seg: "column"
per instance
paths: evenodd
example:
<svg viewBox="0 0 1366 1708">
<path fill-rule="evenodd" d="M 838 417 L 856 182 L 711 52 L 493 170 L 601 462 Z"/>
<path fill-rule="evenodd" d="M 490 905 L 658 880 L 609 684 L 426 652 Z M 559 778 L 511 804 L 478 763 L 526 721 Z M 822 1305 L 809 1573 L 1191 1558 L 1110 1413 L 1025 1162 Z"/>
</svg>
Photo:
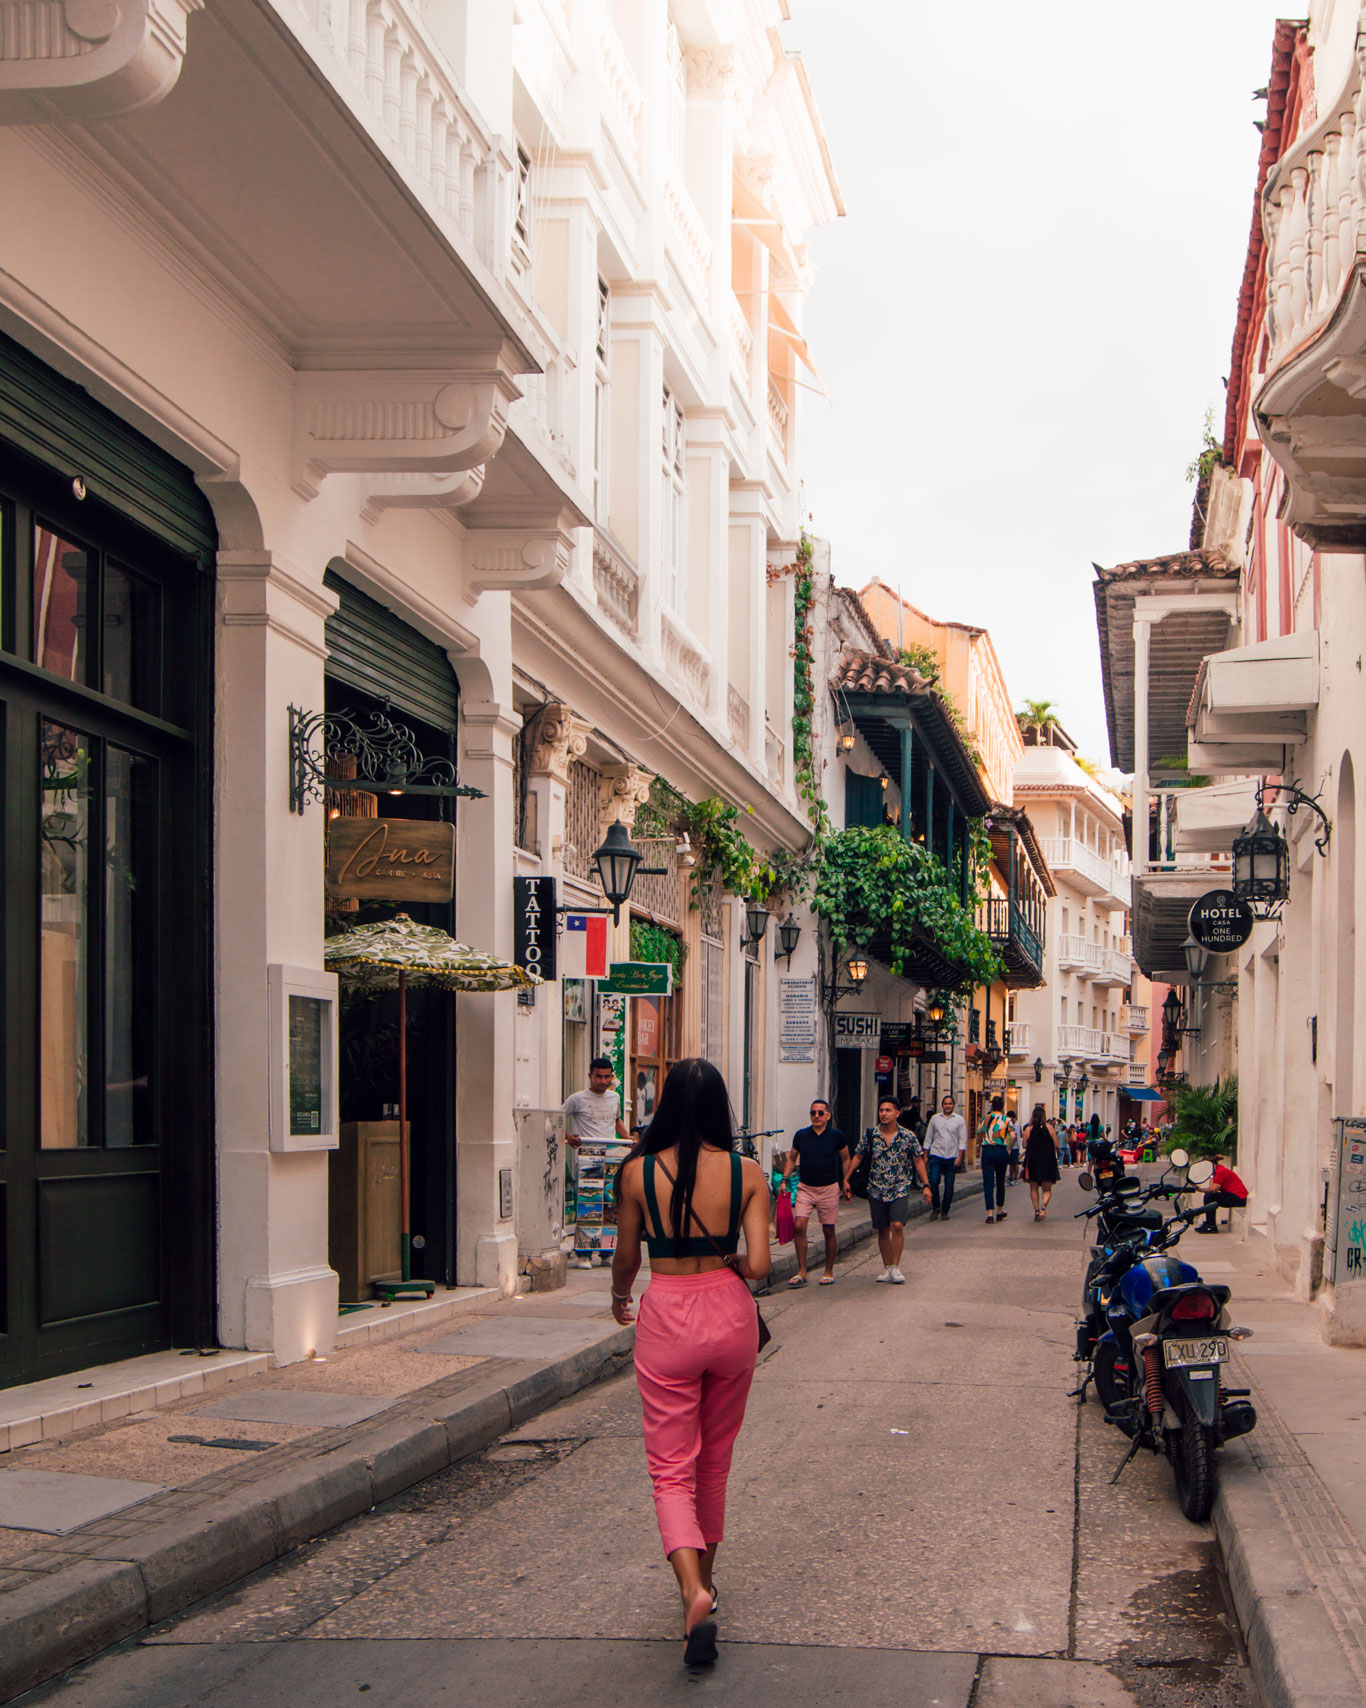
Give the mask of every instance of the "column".
<svg viewBox="0 0 1366 1708">
<path fill-rule="evenodd" d="M 513 1117 L 516 993 L 470 993 L 457 996 L 457 1279 L 461 1285 L 491 1286 L 509 1294 L 514 1290 L 519 1258 L 513 1221 L 501 1215 L 499 1171 L 512 1169 L 515 1204 L 516 1130 Z M 462 701 L 461 780 L 483 790 L 487 798 L 462 805 L 458 819 L 456 912 L 459 937 L 510 960 L 512 954 L 515 796 L 513 746 L 523 720 L 512 705 L 489 699 Z"/>
<path fill-rule="evenodd" d="M 914 740 L 914 729 L 908 724 L 900 733 L 901 769 L 901 832 L 903 839 L 909 843 L 913 839 L 911 785 L 913 772 Z"/>
<path fill-rule="evenodd" d="M 339 1284 L 328 1263 L 327 1152 L 273 1153 L 269 1146 L 269 1079 L 263 1068 L 268 1033 L 267 966 L 276 963 L 321 970 L 324 933 L 324 806 L 312 802 L 300 817 L 289 808 L 289 706 L 320 712 L 324 694 L 324 621 L 337 602 L 320 584 L 327 551 L 318 551 L 318 576 L 306 576 L 267 551 L 222 551 L 218 557 L 215 863 L 214 899 L 216 954 L 219 1334 L 224 1345 L 272 1353 L 282 1365 L 333 1347 Z"/>
<path fill-rule="evenodd" d="M 1135 614 L 1133 621 L 1135 664 L 1134 735 L 1134 774 L 1132 787 L 1133 849 L 1131 876 L 1136 881 L 1147 870 L 1149 826 L 1149 671 L 1152 618 Z"/>
</svg>

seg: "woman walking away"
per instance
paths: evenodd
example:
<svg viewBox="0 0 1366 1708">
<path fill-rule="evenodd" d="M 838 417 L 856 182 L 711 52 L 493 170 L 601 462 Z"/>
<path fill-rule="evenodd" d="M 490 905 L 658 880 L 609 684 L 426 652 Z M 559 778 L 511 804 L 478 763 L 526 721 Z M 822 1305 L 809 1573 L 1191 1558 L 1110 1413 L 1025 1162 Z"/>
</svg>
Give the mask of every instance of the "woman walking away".
<svg viewBox="0 0 1366 1708">
<path fill-rule="evenodd" d="M 846 1185 L 862 1157 L 869 1156 L 868 1199 L 871 1221 L 878 1238 L 884 1269 L 874 1280 L 899 1285 L 906 1279 L 900 1267 L 913 1180 L 918 1180 L 924 1200 L 932 1200 L 924 1148 L 914 1133 L 900 1124 L 899 1104 L 889 1095 L 878 1102 L 879 1126 L 865 1130 L 846 1170 Z"/>
<path fill-rule="evenodd" d="M 1025 1141 L 1025 1173 L 1034 1207 L 1035 1222 L 1044 1221 L 1054 1185 L 1060 1180 L 1056 1128 L 1048 1121 L 1043 1103 L 1035 1103 Z"/>
<path fill-rule="evenodd" d="M 768 1188 L 758 1164 L 735 1154 L 732 1112 L 723 1078 L 709 1062 L 695 1057 L 678 1063 L 669 1072 L 648 1130 L 622 1163 L 617 1176 L 618 1236 L 612 1267 L 612 1315 L 623 1326 L 634 1320 L 630 1310 L 644 1236 L 651 1260 L 651 1278 L 641 1300 L 633 1361 L 642 1403 L 645 1447 L 662 1541 L 682 1598 L 686 1664 L 714 1661 L 717 1653 L 713 1566 L 723 1533 L 726 1489 L 734 1443 L 741 1427 L 758 1351 L 758 1313 L 746 1282 L 766 1278 L 772 1266 L 768 1238 Z M 737 1255 L 742 1228 L 745 1251 Z"/>
<path fill-rule="evenodd" d="M 1014 1124 L 1004 1113 L 1004 1098 L 999 1095 L 992 1098 L 991 1112 L 983 1122 L 981 1136 L 981 1159 L 984 1181 L 984 1195 L 987 1223 L 1007 1219 L 1004 1204 L 1007 1167 L 1010 1149 L 1014 1139 Z"/>
</svg>

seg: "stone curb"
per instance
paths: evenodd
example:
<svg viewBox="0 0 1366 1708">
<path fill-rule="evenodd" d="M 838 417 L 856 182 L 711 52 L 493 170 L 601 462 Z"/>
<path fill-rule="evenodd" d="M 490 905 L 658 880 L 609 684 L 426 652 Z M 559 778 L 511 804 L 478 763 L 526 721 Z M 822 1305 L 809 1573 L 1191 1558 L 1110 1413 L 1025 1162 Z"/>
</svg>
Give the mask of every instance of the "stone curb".
<svg viewBox="0 0 1366 1708">
<path fill-rule="evenodd" d="M 126 1542 L 108 1545 L 84 1561 L 0 1594 L 0 1702 L 9 1700 L 199 1601 L 412 1485 L 474 1454 L 537 1413 L 624 1368 L 630 1358 L 634 1330 L 617 1328 L 593 1344 L 544 1366 L 492 1372 L 488 1385 L 441 1400 L 409 1402 L 406 1416 L 381 1418 L 334 1449 L 270 1473 L 259 1482 L 192 1514 L 173 1516 Z"/>
<path fill-rule="evenodd" d="M 1305 1572 L 1266 1480 L 1247 1455 L 1229 1449 L 1222 1463 L 1212 1521 L 1225 1565 L 1236 1612 L 1264 1708 L 1361 1708 L 1361 1692 L 1323 1603 Z"/>
<path fill-rule="evenodd" d="M 105 1546 L 80 1563 L 0 1595 L 0 1701 L 6 1702 L 252 1573 L 308 1541 L 477 1452 L 551 1406 L 624 1368 L 630 1359 L 635 1330 L 618 1328 L 590 1345 L 544 1365 L 492 1371 L 486 1381 L 446 1399 L 407 1401 L 404 1415 L 384 1415 L 333 1450 L 292 1464 L 203 1509 L 169 1518 L 129 1541 Z M 839 1226 L 839 1249 L 846 1252 L 873 1236 L 866 1210 Z M 776 1254 L 766 1292 L 796 1271 L 795 1252 L 788 1248 Z M 957 1184 L 956 1199 L 981 1195 L 981 1179 L 968 1176 Z M 912 1220 L 927 1214 L 918 1201 L 911 1206 Z"/>
</svg>

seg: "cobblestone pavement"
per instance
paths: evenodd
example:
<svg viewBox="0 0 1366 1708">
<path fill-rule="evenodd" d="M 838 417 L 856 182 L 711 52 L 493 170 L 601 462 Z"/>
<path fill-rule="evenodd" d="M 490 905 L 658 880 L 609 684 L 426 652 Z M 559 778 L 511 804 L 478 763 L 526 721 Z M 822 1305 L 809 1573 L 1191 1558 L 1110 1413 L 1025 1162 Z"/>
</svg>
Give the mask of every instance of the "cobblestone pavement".
<svg viewBox="0 0 1366 1708">
<path fill-rule="evenodd" d="M 305 1705 L 367 1695 L 377 1704 L 649 1704 L 724 1698 L 761 1708 L 799 1698 L 840 1703 L 1022 1708 L 1259 1708 L 1217 1570 L 1212 1532 L 1180 1518 L 1166 1465 L 1145 1455 L 1109 1487 L 1122 1444 L 1095 1405 L 1073 1402 L 1072 1319 L 1082 1268 L 1083 1236 L 1067 1214 L 1081 1196 L 1067 1180 L 1046 1225 L 1033 1224 L 1024 1191 L 1014 1190 L 1006 1223 L 987 1228 L 975 1202 L 948 1223 L 912 1229 L 904 1289 L 873 1285 L 877 1262 L 867 1245 L 841 1264 L 836 1287 L 781 1294 L 766 1305 L 775 1339 L 759 1370 L 732 1477 L 727 1539 L 718 1564 L 724 1653 L 715 1670 L 691 1676 L 680 1666 L 677 1605 L 655 1531 L 630 1375 L 605 1382 L 538 1416 L 479 1456 L 419 1485 L 170 1622 L 24 1699 L 70 1708 Z"/>
</svg>

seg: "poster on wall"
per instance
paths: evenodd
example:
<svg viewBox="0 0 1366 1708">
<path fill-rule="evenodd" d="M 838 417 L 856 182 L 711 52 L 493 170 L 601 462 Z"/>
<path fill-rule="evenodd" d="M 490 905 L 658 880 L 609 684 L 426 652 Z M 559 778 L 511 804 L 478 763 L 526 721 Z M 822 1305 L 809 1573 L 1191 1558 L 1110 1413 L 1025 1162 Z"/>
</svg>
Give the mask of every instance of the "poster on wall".
<svg viewBox="0 0 1366 1708">
<path fill-rule="evenodd" d="M 816 1042 L 817 1002 L 814 978 L 784 978 L 779 978 L 779 1061 L 786 1064 L 814 1064 L 816 1057 Z"/>
</svg>

